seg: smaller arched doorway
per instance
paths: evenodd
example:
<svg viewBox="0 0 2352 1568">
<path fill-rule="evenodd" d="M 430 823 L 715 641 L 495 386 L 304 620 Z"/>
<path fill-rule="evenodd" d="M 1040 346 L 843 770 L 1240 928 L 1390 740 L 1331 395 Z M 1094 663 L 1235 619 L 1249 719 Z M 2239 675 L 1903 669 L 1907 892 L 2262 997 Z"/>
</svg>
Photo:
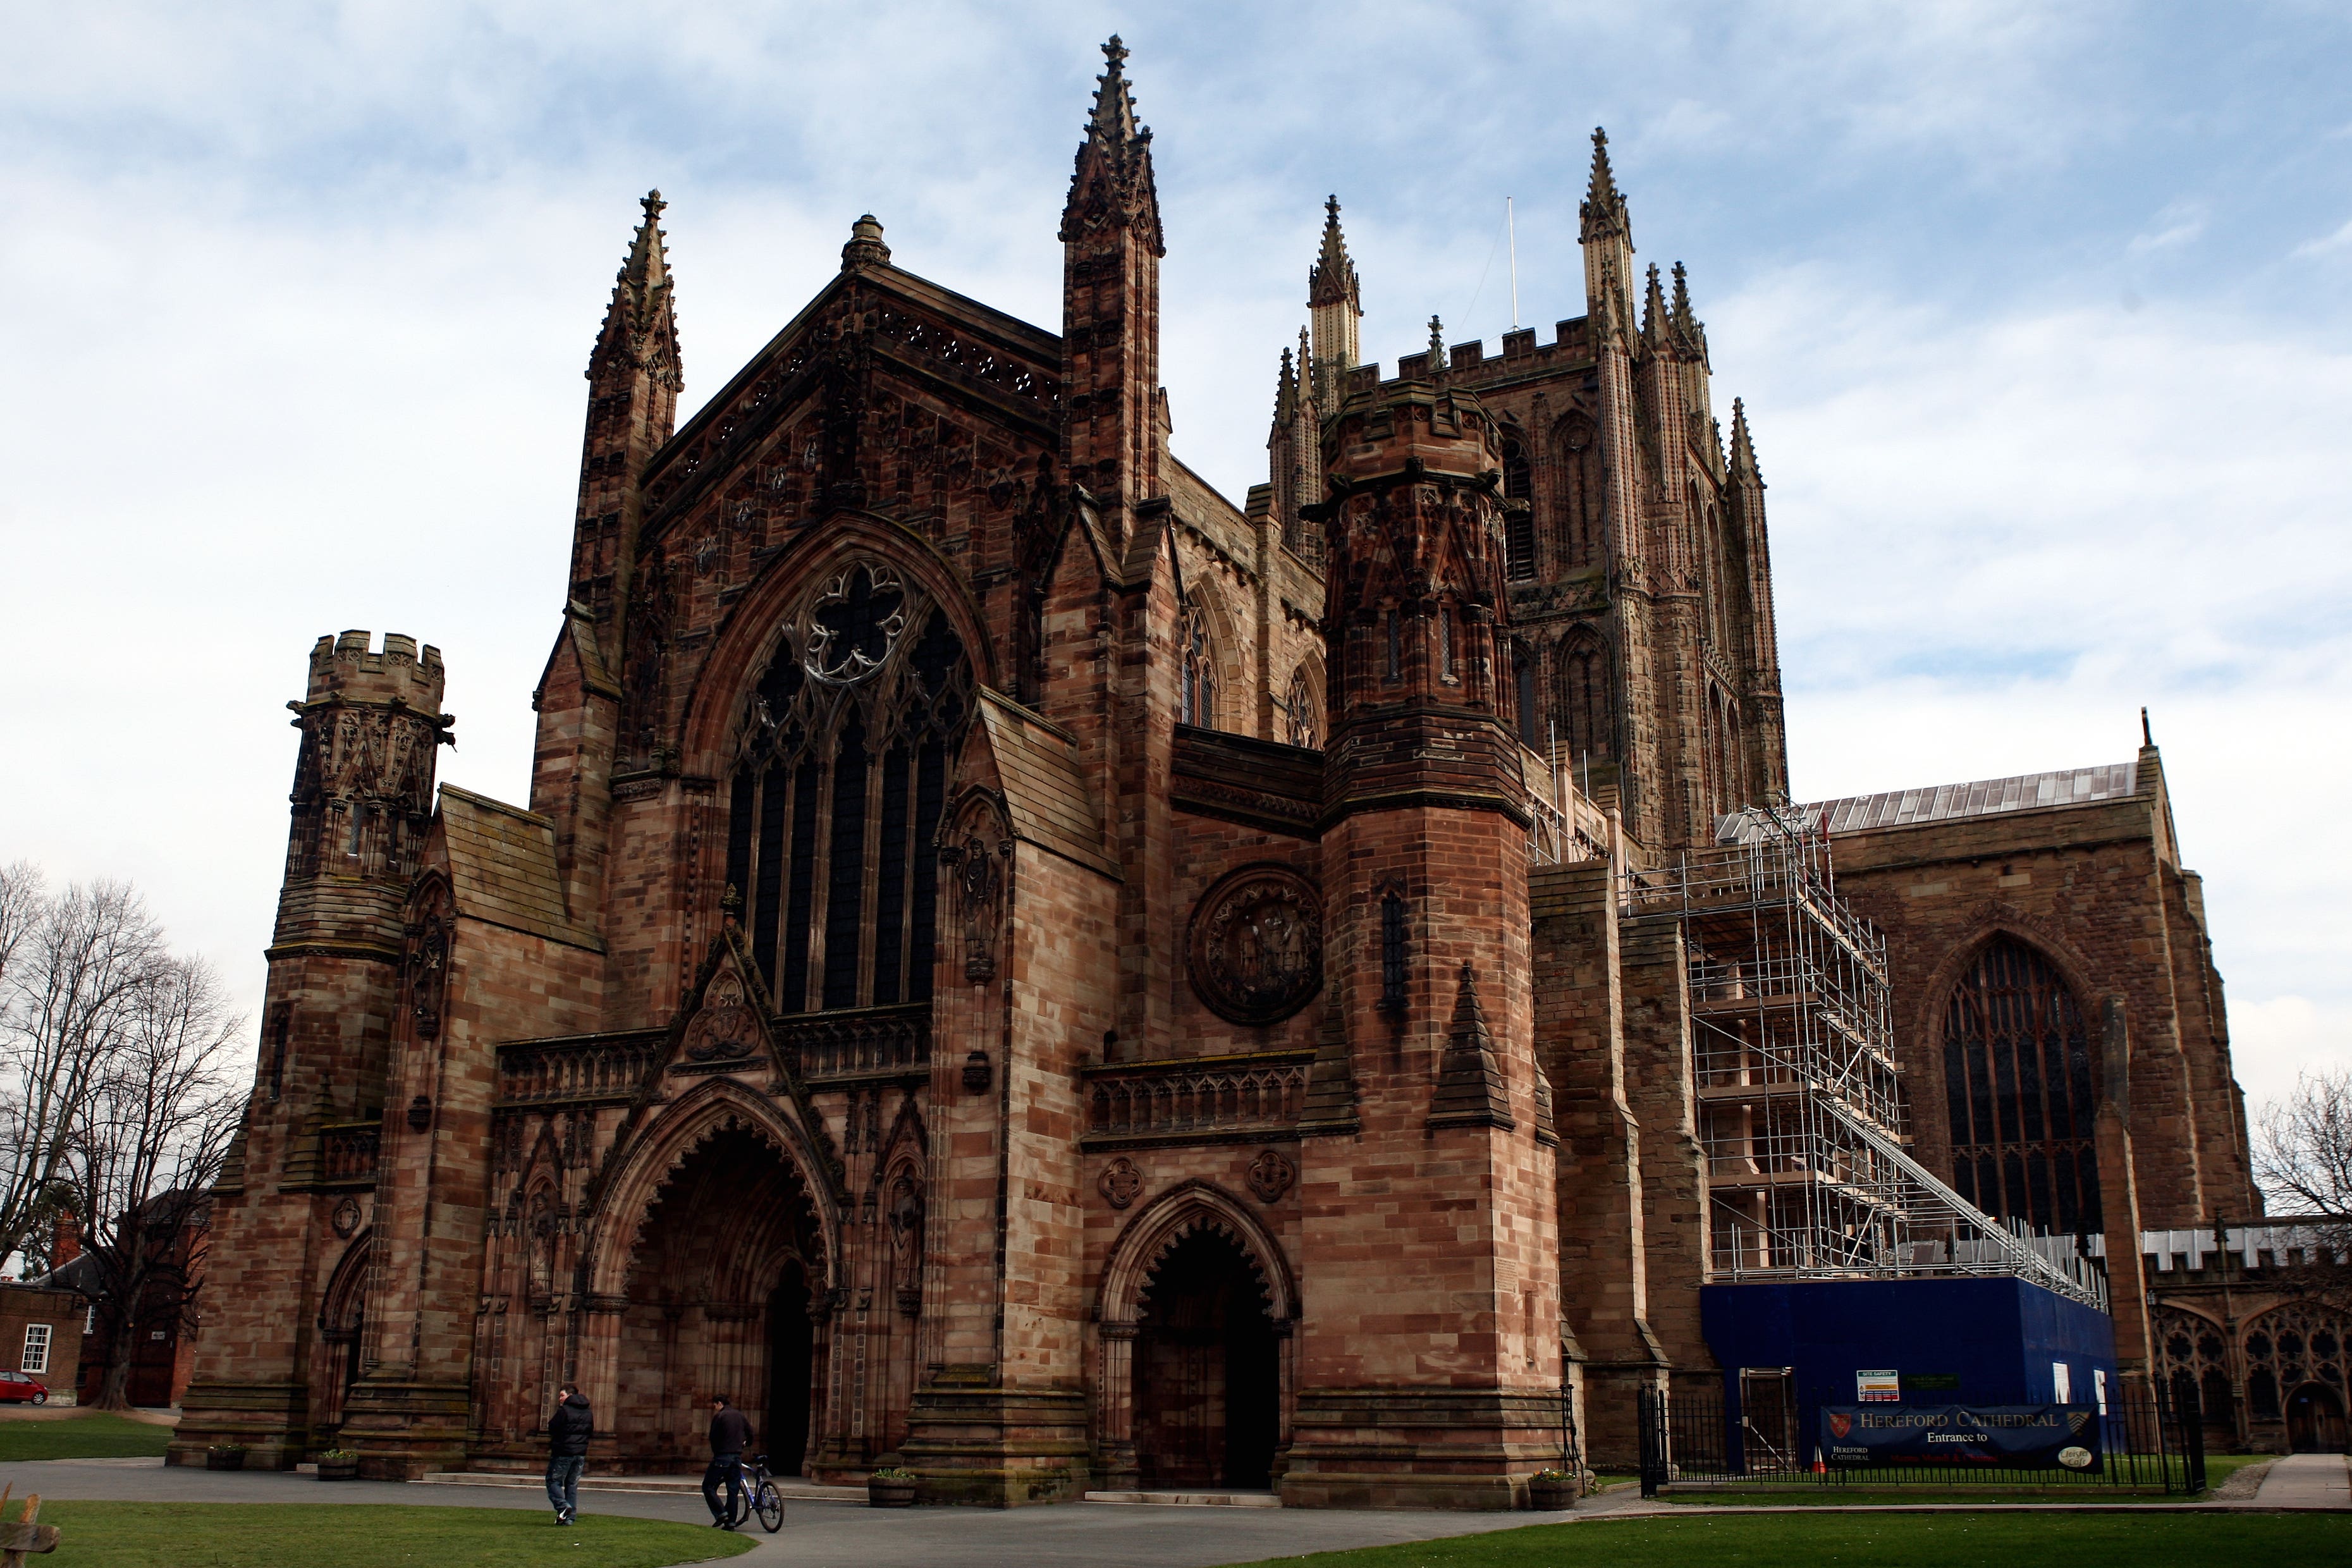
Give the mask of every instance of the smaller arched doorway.
<svg viewBox="0 0 2352 1568">
<path fill-rule="evenodd" d="M 2289 1451 L 2339 1454 L 2347 1451 L 2347 1426 L 2343 1401 L 2334 1389 L 2316 1382 L 2305 1384 L 2289 1396 L 2285 1411 Z"/>
<path fill-rule="evenodd" d="M 1187 1234 L 1162 1254 L 1145 1284 L 1134 1347 L 1134 1428 L 1139 1468 L 1144 1487 L 1205 1486 L 1260 1489 L 1269 1486 L 1278 1435 L 1280 1384 L 1276 1331 L 1265 1284 L 1239 1243 L 1221 1231 L 1203 1228 Z"/>
</svg>

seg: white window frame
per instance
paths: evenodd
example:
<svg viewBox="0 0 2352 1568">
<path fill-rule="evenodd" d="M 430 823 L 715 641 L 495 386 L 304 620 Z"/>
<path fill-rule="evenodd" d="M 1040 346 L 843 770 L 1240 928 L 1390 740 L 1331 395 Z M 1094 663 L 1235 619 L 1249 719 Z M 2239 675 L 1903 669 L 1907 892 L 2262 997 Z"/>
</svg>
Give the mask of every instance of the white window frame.
<svg viewBox="0 0 2352 1568">
<path fill-rule="evenodd" d="M 27 1323 L 19 1369 L 27 1373 L 46 1373 L 48 1370 L 53 1332 L 51 1325 L 45 1323 Z"/>
</svg>

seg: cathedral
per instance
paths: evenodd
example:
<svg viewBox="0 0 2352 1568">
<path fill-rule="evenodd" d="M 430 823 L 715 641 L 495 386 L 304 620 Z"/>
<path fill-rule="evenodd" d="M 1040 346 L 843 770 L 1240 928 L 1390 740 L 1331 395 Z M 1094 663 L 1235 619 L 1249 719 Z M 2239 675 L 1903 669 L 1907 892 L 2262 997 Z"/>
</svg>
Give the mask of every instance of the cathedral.
<svg viewBox="0 0 2352 1568">
<path fill-rule="evenodd" d="M 2058 1238 L 2256 1214 L 2198 880 L 2181 867 L 2158 752 L 2075 772 L 1791 807 L 1762 476 L 1744 409 L 1718 420 L 1706 333 L 1682 268 L 1638 267 L 1629 208 L 1596 132 L 1582 209 L 1583 313 L 1486 347 L 1432 339 L 1386 375 L 1360 352 L 1360 285 L 1333 200 L 1307 280 L 1307 326 L 1275 381 L 1267 478 L 1236 505 L 1180 460 L 1160 374 L 1161 225 L 1150 139 L 1112 39 L 1063 210 L 1063 319 L 1047 331 L 901 268 L 871 216 L 854 224 L 835 277 L 680 427 L 683 371 L 658 194 L 648 195 L 593 350 L 567 597 L 541 681 L 527 804 L 435 785 L 445 665 L 436 647 L 349 630 L 310 649 L 254 1094 L 218 1189 L 196 1366 L 173 1462 L 238 1441 L 260 1468 L 345 1447 L 378 1478 L 536 1466 L 555 1384 L 576 1379 L 594 1405 L 596 1471 L 698 1469 L 708 1397 L 734 1399 L 782 1472 L 843 1481 L 903 1464 L 928 1501 L 1013 1505 L 1159 1487 L 1272 1489 L 1289 1505 L 1512 1508 L 1576 1436 L 1596 1457 L 1631 1441 L 1633 1390 L 1719 1377 L 1700 1293 L 1770 1252 L 1738 1230 L 1794 1173 L 1726 1152 L 1746 1079 L 1712 1077 L 1699 1042 L 1725 982 L 1685 921 L 1643 915 L 1644 879 L 1728 853 L 1759 805 L 1828 851 L 1851 929 L 1875 931 L 1913 1156 L 1986 1215 Z M 2150 1356 L 2136 1245 L 2112 1250 L 2116 1354 L 2126 1376 Z"/>
</svg>

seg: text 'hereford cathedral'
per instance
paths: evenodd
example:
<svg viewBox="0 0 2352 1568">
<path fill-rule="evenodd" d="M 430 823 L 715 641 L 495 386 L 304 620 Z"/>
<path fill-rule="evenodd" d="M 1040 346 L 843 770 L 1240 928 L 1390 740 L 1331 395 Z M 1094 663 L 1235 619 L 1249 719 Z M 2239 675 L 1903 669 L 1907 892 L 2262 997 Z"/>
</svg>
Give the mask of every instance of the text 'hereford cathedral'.
<svg viewBox="0 0 2352 1568">
<path fill-rule="evenodd" d="M 1916 1162 L 2000 1232 L 2061 1238 L 2253 1212 L 2197 879 L 2179 867 L 2156 750 L 2110 768 L 1790 809 L 1762 482 L 1743 413 L 1717 423 L 1706 335 L 1680 268 L 1638 270 L 1627 208 L 1596 133 L 1582 216 L 1586 313 L 1536 332 L 1364 363 L 1358 276 L 1331 203 L 1297 352 L 1281 355 L 1267 479 L 1236 508 L 1177 459 L 1159 368 L 1161 226 L 1152 154 L 1113 39 L 1067 195 L 1059 332 L 1016 320 L 898 268 L 874 219 L 857 220 L 835 278 L 688 423 L 659 195 L 649 195 L 594 347 L 567 607 L 541 681 L 529 808 L 433 783 L 446 716 L 438 650 L 350 631 L 312 649 L 255 1097 L 220 1192 L 198 1363 L 174 1461 L 233 1438 L 280 1467 L 340 1446 L 381 1477 L 536 1464 L 555 1383 L 576 1377 L 594 1404 L 593 1467 L 634 1473 L 698 1467 L 708 1396 L 735 1398 L 782 1472 L 847 1480 L 902 1462 L 930 1500 L 1018 1503 L 1152 1486 L 1276 1488 L 1288 1503 L 1512 1507 L 1573 1433 L 1593 1456 L 1631 1447 L 1634 1389 L 1721 1374 L 1700 1321 L 1703 1288 L 1808 1262 L 1836 1180 Z M 1696 917 L 1701 866 L 1757 864 L 1759 834 L 1799 844 L 1793 899 L 1835 841 L 1833 920 L 1887 1032 L 1853 1058 L 1885 1080 L 1836 1171 L 1767 1134 L 1786 1076 L 1762 1070 L 1771 966 Z M 2116 1284 L 2116 1357 L 2146 1366 L 2146 1304 Z"/>
</svg>

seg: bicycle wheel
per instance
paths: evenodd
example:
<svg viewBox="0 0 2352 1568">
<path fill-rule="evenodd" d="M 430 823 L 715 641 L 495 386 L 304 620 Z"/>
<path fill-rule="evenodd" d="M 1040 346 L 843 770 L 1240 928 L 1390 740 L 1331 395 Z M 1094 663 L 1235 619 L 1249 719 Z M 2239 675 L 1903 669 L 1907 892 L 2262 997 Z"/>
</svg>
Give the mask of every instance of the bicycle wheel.
<svg viewBox="0 0 2352 1568">
<path fill-rule="evenodd" d="M 772 1482 L 763 1479 L 759 1484 L 753 1502 L 759 1518 L 765 1531 L 771 1533 L 780 1531 L 783 1520 L 784 1505 L 780 1492 Z"/>
</svg>

